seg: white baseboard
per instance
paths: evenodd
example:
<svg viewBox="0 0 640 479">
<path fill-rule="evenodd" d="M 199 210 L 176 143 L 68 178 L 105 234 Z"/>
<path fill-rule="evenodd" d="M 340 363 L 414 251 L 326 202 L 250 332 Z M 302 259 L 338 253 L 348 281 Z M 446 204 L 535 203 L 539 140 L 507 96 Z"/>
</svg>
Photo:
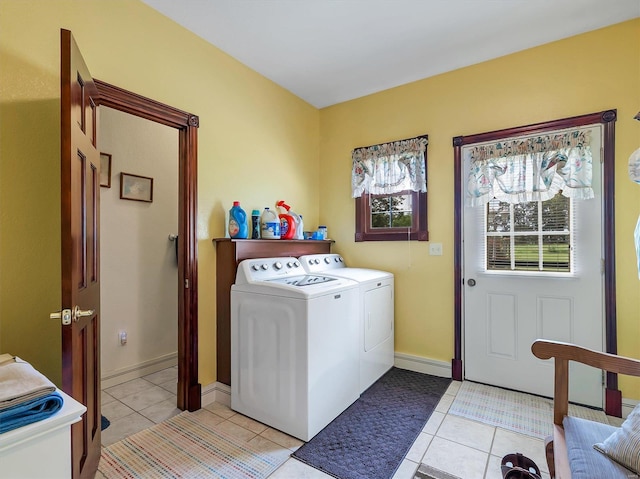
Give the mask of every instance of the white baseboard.
<svg viewBox="0 0 640 479">
<path fill-rule="evenodd" d="M 430 374 L 435 376 L 451 378 L 452 373 L 451 364 L 447 362 L 438 361 L 436 360 L 419 356 L 415 356 L 396 352 L 394 356 L 394 366 L 399 368 L 421 373 Z"/>
<path fill-rule="evenodd" d="M 395 353 L 394 366 L 403 369 L 443 377 L 451 377 L 452 372 L 450 363 L 435 360 L 418 356 L 414 356 L 401 353 Z M 231 401 L 231 387 L 217 381 L 206 386 L 202 387 L 201 405 L 203 407 L 214 402 L 220 403 L 230 407 Z M 623 419 L 627 417 L 640 401 L 626 398 L 622 398 L 622 413 Z"/>
<path fill-rule="evenodd" d="M 413 356 L 400 353 L 395 354 L 394 366 L 403 369 L 444 377 L 451 377 L 451 366 L 447 363 L 417 356 Z M 230 386 L 217 382 L 202 387 L 201 406 L 203 407 L 215 401 L 230 407 L 231 401 L 231 390 Z"/>
<path fill-rule="evenodd" d="M 105 373 L 101 376 L 101 389 L 107 388 L 163 370 L 170 367 L 176 366 L 178 362 L 177 352 L 138 364 Z"/>
<path fill-rule="evenodd" d="M 203 407 L 215 402 L 231 407 L 231 388 L 227 385 L 219 382 L 215 382 L 203 387 L 202 386 L 201 399 L 201 406 Z"/>
</svg>

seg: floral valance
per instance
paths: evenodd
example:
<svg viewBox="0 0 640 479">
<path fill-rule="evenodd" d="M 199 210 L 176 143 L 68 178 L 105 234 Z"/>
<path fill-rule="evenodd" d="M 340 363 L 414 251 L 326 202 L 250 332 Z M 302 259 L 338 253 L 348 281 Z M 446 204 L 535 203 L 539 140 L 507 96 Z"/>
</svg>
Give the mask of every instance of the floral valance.
<svg viewBox="0 0 640 479">
<path fill-rule="evenodd" d="M 560 191 L 565 196 L 577 199 L 589 199 L 595 197 L 591 187 L 592 177 L 592 158 L 590 146 L 590 130 L 578 130 L 569 132 L 526 138 L 517 138 L 495 143 L 471 147 L 466 152 L 470 165 L 467 186 L 467 204 L 471 206 L 483 205 L 493 198 L 510 203 L 517 203 L 550 199 Z"/>
<path fill-rule="evenodd" d="M 352 171 L 352 194 L 353 198 L 360 197 L 363 193 L 378 194 L 392 194 L 408 190 L 422 192 L 426 192 L 426 174 L 425 153 L 428 142 L 426 135 L 415 138 L 360 148 L 353 150 L 352 155 L 353 164 Z"/>
</svg>

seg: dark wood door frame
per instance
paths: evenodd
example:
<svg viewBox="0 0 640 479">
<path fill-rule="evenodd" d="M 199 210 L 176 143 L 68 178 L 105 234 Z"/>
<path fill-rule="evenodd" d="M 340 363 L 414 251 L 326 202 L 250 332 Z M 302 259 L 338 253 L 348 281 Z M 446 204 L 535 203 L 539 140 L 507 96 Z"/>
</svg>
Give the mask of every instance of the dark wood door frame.
<svg viewBox="0 0 640 479">
<path fill-rule="evenodd" d="M 177 129 L 179 134 L 179 195 L 178 206 L 179 210 L 178 279 L 179 289 L 178 312 L 178 373 L 177 406 L 183 410 L 195 411 L 201 407 L 201 386 L 198 382 L 198 292 L 196 222 L 197 206 L 197 135 L 199 124 L 199 117 L 120 88 L 99 80 L 94 79 L 99 94 L 98 105 L 105 106 Z"/>
<path fill-rule="evenodd" d="M 617 325 L 615 263 L 615 219 L 614 196 L 615 162 L 615 124 L 617 117 L 617 110 L 613 109 L 590 114 L 524 126 L 466 136 L 453 137 L 454 159 L 454 337 L 454 357 L 452 361 L 452 377 L 456 380 L 463 380 L 462 344 L 463 290 L 464 279 L 463 274 L 463 253 L 462 248 L 463 232 L 462 147 L 472 144 L 518 136 L 547 133 L 555 130 L 592 125 L 601 124 L 603 129 L 603 207 L 604 253 L 605 262 L 604 267 L 605 342 L 607 353 L 617 354 Z M 620 417 L 622 412 L 622 397 L 618 387 L 617 374 L 607 373 L 605 396 L 605 412 L 610 415 Z"/>
</svg>

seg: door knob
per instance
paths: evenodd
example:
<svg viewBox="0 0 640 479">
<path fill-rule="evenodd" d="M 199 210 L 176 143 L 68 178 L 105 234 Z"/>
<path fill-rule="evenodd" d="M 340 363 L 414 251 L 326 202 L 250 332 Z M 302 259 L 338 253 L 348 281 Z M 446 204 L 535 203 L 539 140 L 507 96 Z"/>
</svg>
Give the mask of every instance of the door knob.
<svg viewBox="0 0 640 479">
<path fill-rule="evenodd" d="M 63 325 L 70 325 L 72 321 L 77 322 L 82 317 L 92 316 L 94 314 L 94 310 L 82 310 L 76 305 L 73 310 L 69 309 L 64 309 L 59 312 L 50 313 L 50 319 L 61 320 Z"/>
<path fill-rule="evenodd" d="M 469 279 L 467 282 L 468 286 L 472 287 L 476 285 L 476 283 L 475 279 Z"/>
<path fill-rule="evenodd" d="M 74 308 L 73 313 L 73 319 L 76 323 L 82 317 L 86 317 L 91 316 L 94 314 L 94 310 L 81 310 L 77 304 Z"/>
</svg>

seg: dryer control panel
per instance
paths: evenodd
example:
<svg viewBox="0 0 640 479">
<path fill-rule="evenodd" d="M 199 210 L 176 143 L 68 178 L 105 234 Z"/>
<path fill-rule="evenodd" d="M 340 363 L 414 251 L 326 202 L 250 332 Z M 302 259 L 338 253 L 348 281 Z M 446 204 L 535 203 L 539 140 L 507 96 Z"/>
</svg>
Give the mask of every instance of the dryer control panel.
<svg viewBox="0 0 640 479">
<path fill-rule="evenodd" d="M 347 268 L 343 258 L 338 254 L 315 254 L 313 255 L 307 255 L 300 257 L 300 262 L 302 262 L 304 267 L 308 272 L 312 272 L 314 273 L 327 271 L 333 269 Z"/>
</svg>

